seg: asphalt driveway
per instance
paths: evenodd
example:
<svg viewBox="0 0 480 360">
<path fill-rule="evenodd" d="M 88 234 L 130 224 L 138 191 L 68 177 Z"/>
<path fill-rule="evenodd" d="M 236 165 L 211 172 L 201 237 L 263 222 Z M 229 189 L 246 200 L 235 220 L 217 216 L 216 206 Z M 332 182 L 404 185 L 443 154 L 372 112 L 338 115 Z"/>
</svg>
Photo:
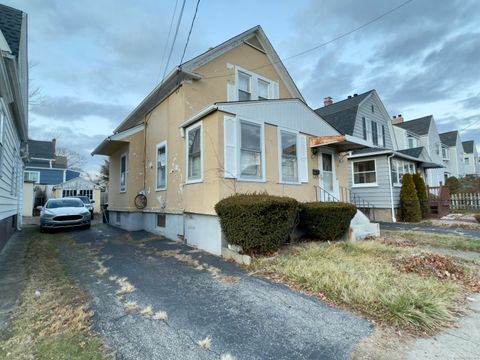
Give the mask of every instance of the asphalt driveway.
<svg viewBox="0 0 480 360">
<path fill-rule="evenodd" d="M 349 313 L 332 307 L 317 299 L 297 293 L 282 285 L 275 284 L 247 274 L 245 270 L 236 265 L 178 243 L 172 242 L 145 232 L 130 233 L 99 223 L 90 230 L 69 232 L 76 245 L 61 247 L 61 256 L 74 275 L 91 295 L 91 307 L 94 312 L 94 328 L 103 335 L 108 345 L 115 350 L 117 359 L 218 359 L 229 353 L 236 359 L 347 359 L 359 341 L 370 334 L 373 328 L 370 323 Z M 168 316 L 166 321 L 156 320 L 151 316 L 142 316 L 139 311 L 125 312 L 126 301 L 135 301 L 141 309 L 151 305 L 153 313 L 164 310 Z M 121 296 L 117 295 L 119 285 L 117 280 L 123 276 L 136 290 Z M 211 341 L 210 349 L 201 348 L 196 342 L 209 337 Z"/>
<path fill-rule="evenodd" d="M 471 230 L 459 228 L 443 228 L 430 226 L 426 226 L 417 224 L 401 223 L 379 222 L 380 226 L 380 230 L 406 231 L 417 231 L 436 234 L 442 235 L 459 236 L 468 237 L 480 240 L 480 231 L 476 230 Z"/>
</svg>

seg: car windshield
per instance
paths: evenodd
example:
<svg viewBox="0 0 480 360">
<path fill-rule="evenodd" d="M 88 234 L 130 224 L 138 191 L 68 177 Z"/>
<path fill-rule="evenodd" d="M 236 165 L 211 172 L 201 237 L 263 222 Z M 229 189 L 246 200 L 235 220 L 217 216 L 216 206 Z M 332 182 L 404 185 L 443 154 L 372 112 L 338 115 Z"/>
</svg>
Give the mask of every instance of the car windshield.
<svg viewBox="0 0 480 360">
<path fill-rule="evenodd" d="M 77 198 L 81 200 L 84 204 L 90 204 L 90 200 L 88 196 L 78 196 Z"/>
<path fill-rule="evenodd" d="M 69 199 L 65 198 L 61 199 L 59 199 L 49 200 L 46 205 L 46 208 L 51 209 L 55 208 L 70 207 L 83 207 L 84 205 L 82 201 L 76 198 Z"/>
</svg>

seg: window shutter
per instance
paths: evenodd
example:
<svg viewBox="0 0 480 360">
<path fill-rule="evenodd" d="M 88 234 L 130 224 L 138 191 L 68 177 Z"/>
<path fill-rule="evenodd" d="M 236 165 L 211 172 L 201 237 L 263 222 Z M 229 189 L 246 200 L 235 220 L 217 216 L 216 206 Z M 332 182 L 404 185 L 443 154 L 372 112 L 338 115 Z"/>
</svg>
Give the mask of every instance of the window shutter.
<svg viewBox="0 0 480 360">
<path fill-rule="evenodd" d="M 382 144 L 385 149 L 386 147 L 386 136 L 385 127 L 386 126 L 382 125 Z"/>
<path fill-rule="evenodd" d="M 304 183 L 308 182 L 308 156 L 306 136 L 299 133 L 298 138 L 298 145 L 299 167 L 299 182 Z"/>
<path fill-rule="evenodd" d="M 271 98 L 274 99 L 279 99 L 279 86 L 278 82 L 272 82 L 271 85 Z"/>
<path fill-rule="evenodd" d="M 224 178 L 237 178 L 237 132 L 236 119 L 232 117 L 226 116 L 224 118 Z"/>
</svg>

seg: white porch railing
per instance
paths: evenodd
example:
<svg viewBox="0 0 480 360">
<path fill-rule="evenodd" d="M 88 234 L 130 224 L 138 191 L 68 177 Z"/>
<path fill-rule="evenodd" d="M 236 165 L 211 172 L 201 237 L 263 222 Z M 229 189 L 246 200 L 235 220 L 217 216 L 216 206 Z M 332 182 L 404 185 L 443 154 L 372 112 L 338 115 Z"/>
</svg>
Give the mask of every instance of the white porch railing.
<svg viewBox="0 0 480 360">
<path fill-rule="evenodd" d="M 450 205 L 450 210 L 480 210 L 480 193 L 460 193 L 456 194 L 451 194 Z"/>
</svg>

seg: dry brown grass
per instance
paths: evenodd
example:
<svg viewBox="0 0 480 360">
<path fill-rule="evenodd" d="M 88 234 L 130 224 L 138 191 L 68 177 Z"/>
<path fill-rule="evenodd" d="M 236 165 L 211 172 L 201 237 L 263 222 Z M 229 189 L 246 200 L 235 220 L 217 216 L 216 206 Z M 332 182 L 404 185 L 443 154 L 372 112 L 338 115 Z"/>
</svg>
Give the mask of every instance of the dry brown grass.
<svg viewBox="0 0 480 360">
<path fill-rule="evenodd" d="M 157 311 L 153 317 L 154 320 L 163 321 L 167 320 L 168 317 L 166 312 L 164 311 Z"/>
<path fill-rule="evenodd" d="M 136 301 L 128 301 L 124 303 L 124 307 L 126 312 L 128 313 L 132 313 L 136 311 L 139 307 Z"/>
<path fill-rule="evenodd" d="M 120 287 L 120 289 L 115 293 L 120 296 L 123 295 L 134 292 L 137 289 L 128 281 L 129 280 L 125 277 L 121 278 L 118 278 L 117 277 L 116 282 Z"/>
<path fill-rule="evenodd" d="M 26 256 L 27 276 L 25 286 L 18 306 L 12 317 L 7 339 L 0 341 L 0 358 L 8 357 L 8 359 L 37 359 L 66 358 L 71 354 L 79 354 L 79 358 L 100 359 L 106 358 L 106 353 L 101 341 L 90 332 L 91 320 L 94 313 L 87 308 L 87 296 L 70 277 L 65 269 L 58 259 L 56 244 L 69 244 L 68 238 L 64 235 L 57 235 L 54 242 L 46 235 L 35 233 L 31 230 L 33 238 L 29 244 Z"/>
<path fill-rule="evenodd" d="M 153 313 L 153 311 L 152 306 L 148 305 L 150 306 L 146 306 L 145 308 L 141 309 L 139 313 L 143 316 L 146 317 L 150 317 Z"/>
<path fill-rule="evenodd" d="M 105 275 L 108 271 L 109 269 L 103 265 L 103 262 L 96 260 L 95 263 L 97 264 L 98 268 L 95 272 L 95 273 L 97 276 L 101 276 Z"/>
<path fill-rule="evenodd" d="M 197 341 L 197 343 L 201 348 L 206 349 L 210 349 L 211 345 L 211 338 L 209 337 L 205 337 L 207 338 Z"/>
<path fill-rule="evenodd" d="M 226 354 L 222 354 L 221 356 L 221 360 L 235 360 L 235 356 L 234 358 L 231 354 L 227 353 Z"/>
</svg>

